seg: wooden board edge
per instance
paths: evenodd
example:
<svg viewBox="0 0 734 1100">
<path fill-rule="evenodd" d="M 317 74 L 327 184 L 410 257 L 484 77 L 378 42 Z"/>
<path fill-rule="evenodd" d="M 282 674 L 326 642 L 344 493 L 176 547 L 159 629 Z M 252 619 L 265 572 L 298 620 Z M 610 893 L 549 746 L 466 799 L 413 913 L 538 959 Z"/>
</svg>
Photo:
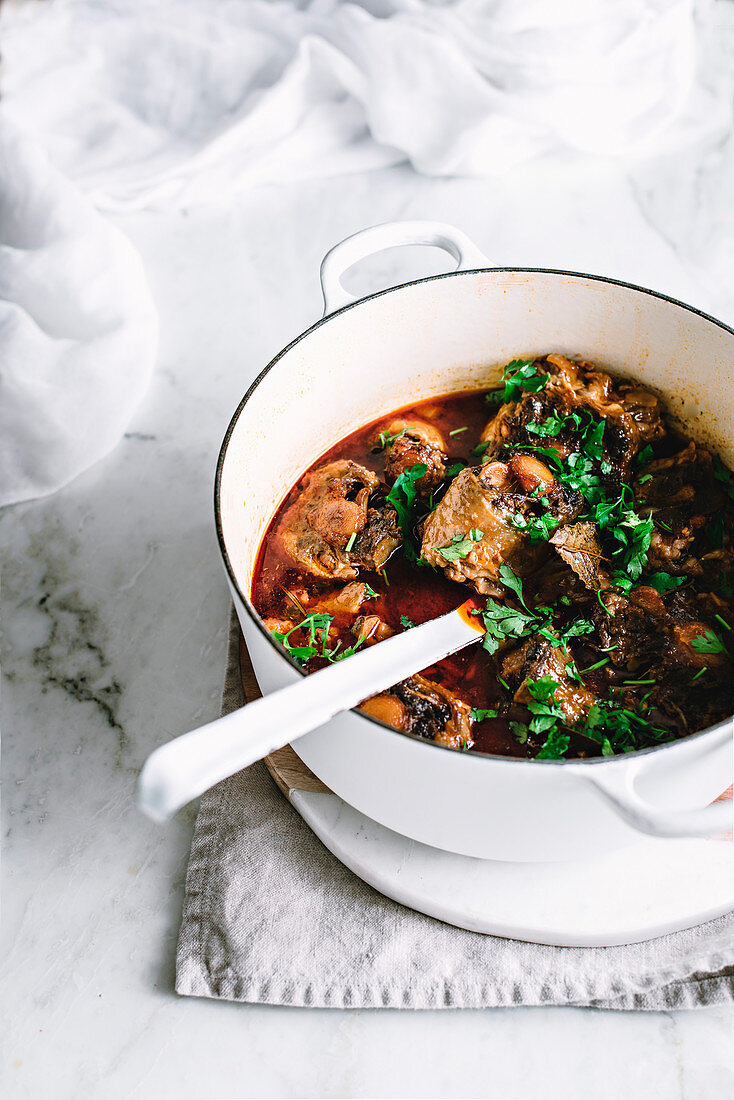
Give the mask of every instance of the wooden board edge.
<svg viewBox="0 0 734 1100">
<path fill-rule="evenodd" d="M 297 790 L 332 793 L 328 787 L 319 780 L 303 762 L 291 746 L 287 745 L 264 758 L 264 762 L 276 784 L 286 797 L 290 797 L 290 791 Z M 239 660 L 241 681 L 247 702 L 261 697 L 261 693 L 243 635 L 240 630 L 239 641 Z"/>
</svg>

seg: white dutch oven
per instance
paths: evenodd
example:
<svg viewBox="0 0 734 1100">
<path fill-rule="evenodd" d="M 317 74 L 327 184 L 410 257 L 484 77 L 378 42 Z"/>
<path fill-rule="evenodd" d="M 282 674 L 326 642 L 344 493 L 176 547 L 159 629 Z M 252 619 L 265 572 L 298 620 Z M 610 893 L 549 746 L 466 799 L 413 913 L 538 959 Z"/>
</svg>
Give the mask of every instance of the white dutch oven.
<svg viewBox="0 0 734 1100">
<path fill-rule="evenodd" d="M 299 476 L 334 443 L 374 418 L 425 398 L 497 385 L 505 361 L 554 351 L 584 358 L 640 380 L 664 396 L 671 416 L 694 438 L 719 450 L 730 465 L 734 460 L 734 332 L 716 320 L 660 294 L 605 278 L 553 270 L 494 268 L 464 234 L 445 224 L 413 222 L 375 226 L 343 241 L 325 257 L 321 270 L 325 317 L 291 343 L 267 366 L 238 407 L 223 442 L 216 475 L 215 510 L 220 545 L 236 609 L 262 692 L 272 692 L 303 675 L 267 633 L 249 598 L 258 549 L 274 512 Z M 357 809 L 395 831 L 438 848 L 484 858 L 535 862 L 575 858 L 627 843 L 643 832 L 660 836 L 704 835 L 732 827 L 727 803 L 710 804 L 732 781 L 732 725 L 728 721 L 676 743 L 616 758 L 581 761 L 528 761 L 452 751 L 398 732 L 358 712 L 348 712 L 299 740 L 298 755 L 326 785 Z M 440 245 L 459 263 L 454 272 L 405 284 L 357 301 L 342 288 L 339 276 L 357 261 L 384 248 L 408 244 Z"/>
</svg>

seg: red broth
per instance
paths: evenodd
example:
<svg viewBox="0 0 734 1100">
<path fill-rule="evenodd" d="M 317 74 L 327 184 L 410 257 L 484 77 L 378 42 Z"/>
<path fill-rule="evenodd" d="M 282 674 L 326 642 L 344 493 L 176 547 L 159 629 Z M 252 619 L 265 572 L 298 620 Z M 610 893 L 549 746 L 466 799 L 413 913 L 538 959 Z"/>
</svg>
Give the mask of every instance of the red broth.
<svg viewBox="0 0 734 1100">
<path fill-rule="evenodd" d="M 450 453 L 449 463 L 460 459 L 470 464 L 478 461 L 471 453 L 488 419 L 485 391 L 454 395 L 418 403 L 372 421 L 336 444 L 308 468 L 313 469 L 335 459 L 349 457 L 383 477 L 384 453 L 373 451 L 371 445 L 377 427 L 397 417 L 417 416 L 436 425 L 447 441 Z M 418 625 L 435 618 L 459 606 L 471 594 L 466 588 L 445 578 L 441 573 L 409 564 L 398 549 L 389 560 L 383 574 L 372 572 L 361 575 L 379 595 L 364 602 L 362 610 L 368 614 L 376 614 L 398 633 L 402 630 L 401 615 Z M 295 570 L 283 551 L 278 529 L 282 517 L 299 492 L 300 481 L 294 486 L 277 511 L 262 542 L 255 569 L 252 597 L 256 609 L 263 618 L 277 614 L 283 595 L 297 580 L 314 590 L 324 586 Z M 426 677 L 454 691 L 471 706 L 484 709 L 493 706 L 501 693 L 495 663 L 478 643 L 422 671 Z M 512 736 L 508 721 L 498 717 L 474 724 L 472 734 L 474 743 L 470 751 L 525 758 L 533 754 Z M 578 745 L 576 755 L 586 753 L 587 747 Z"/>
</svg>

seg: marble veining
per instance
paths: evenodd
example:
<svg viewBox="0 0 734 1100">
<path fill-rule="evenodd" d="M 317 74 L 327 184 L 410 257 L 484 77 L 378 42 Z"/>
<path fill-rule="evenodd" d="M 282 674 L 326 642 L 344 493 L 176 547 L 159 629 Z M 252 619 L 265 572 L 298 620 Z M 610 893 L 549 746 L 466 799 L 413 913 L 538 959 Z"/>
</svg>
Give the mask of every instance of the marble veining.
<svg viewBox="0 0 734 1100">
<path fill-rule="evenodd" d="M 230 206 L 204 208 L 185 214 L 143 213 L 116 219 L 143 256 L 161 319 L 161 353 L 151 389 L 115 452 L 51 499 L 8 508 L 0 518 L 4 578 L 3 845 L 2 1076 L 4 1096 L 77 1100 L 131 1097 L 357 1096 L 618 1097 L 624 1095 L 704 1100 L 729 1094 L 734 1084 L 734 1009 L 722 1006 L 697 1014 L 618 1015 L 572 1009 L 412 1014 L 274 1009 L 178 999 L 172 992 L 174 954 L 193 817 L 191 806 L 164 830 L 141 818 L 133 804 L 135 774 L 154 745 L 216 716 L 224 664 L 229 599 L 214 538 L 211 497 L 216 454 L 230 415 L 250 381 L 279 348 L 319 316 L 318 262 L 332 244 L 366 224 L 403 216 L 456 222 L 496 262 L 595 271 L 655 287 L 729 318 L 734 318 L 734 227 L 730 206 L 734 159 L 730 144 L 697 149 L 688 165 L 545 160 L 507 179 L 430 181 L 403 167 L 350 178 L 257 189 Z M 369 276 L 386 283 L 431 270 L 434 252 L 384 255 Z"/>
</svg>

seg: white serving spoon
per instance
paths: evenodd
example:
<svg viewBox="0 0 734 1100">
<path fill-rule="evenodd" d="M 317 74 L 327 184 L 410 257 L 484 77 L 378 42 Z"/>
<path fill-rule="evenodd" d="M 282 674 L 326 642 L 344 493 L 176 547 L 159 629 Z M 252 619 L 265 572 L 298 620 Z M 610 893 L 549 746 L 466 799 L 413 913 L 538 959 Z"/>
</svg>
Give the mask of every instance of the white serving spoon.
<svg viewBox="0 0 734 1100">
<path fill-rule="evenodd" d="M 471 599 L 452 612 L 369 647 L 189 733 L 183 735 L 155 750 L 145 763 L 138 783 L 138 802 L 142 810 L 156 821 L 162 822 L 209 787 L 329 721 L 332 717 L 480 639 L 484 632 L 481 618 L 469 613 L 475 606 Z"/>
</svg>

